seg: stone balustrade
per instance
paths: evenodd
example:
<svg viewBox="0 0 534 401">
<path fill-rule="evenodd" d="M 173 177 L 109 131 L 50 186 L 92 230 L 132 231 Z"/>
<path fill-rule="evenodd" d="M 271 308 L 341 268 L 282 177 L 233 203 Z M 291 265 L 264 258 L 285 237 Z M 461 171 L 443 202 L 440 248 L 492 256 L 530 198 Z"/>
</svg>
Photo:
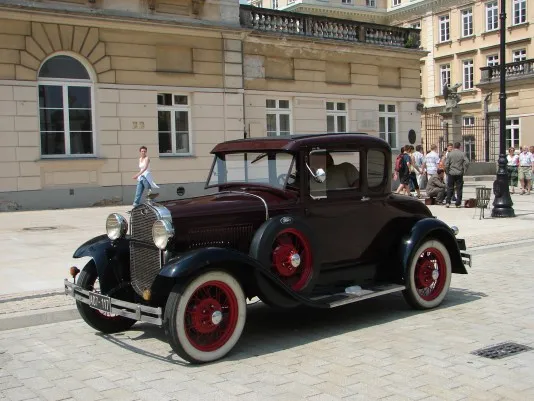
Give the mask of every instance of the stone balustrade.
<svg viewBox="0 0 534 401">
<path fill-rule="evenodd" d="M 505 74 L 506 80 L 514 79 L 529 78 L 534 78 L 534 59 L 527 60 L 511 63 L 507 63 L 505 66 Z M 482 67 L 481 70 L 481 84 L 488 83 L 492 83 L 499 82 L 500 78 L 500 65 L 494 65 L 496 66 Z"/>
<path fill-rule="evenodd" d="M 418 49 L 420 45 L 420 30 L 411 28 L 404 28 L 340 19 L 261 8 L 245 5 L 240 5 L 240 20 L 241 26 L 255 30 L 280 34 L 295 35 L 318 38 L 338 40 L 394 47 L 401 47 Z"/>
</svg>

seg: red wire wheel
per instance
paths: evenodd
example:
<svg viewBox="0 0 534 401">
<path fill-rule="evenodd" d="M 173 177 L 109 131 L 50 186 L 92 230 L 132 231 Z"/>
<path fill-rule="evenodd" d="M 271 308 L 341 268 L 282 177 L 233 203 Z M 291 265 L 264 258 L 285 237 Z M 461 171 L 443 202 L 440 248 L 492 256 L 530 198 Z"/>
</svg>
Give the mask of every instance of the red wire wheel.
<svg viewBox="0 0 534 401">
<path fill-rule="evenodd" d="M 176 283 L 170 294 L 165 307 L 164 326 L 170 344 L 175 352 L 184 359 L 192 363 L 199 363 L 212 362 L 225 356 L 236 345 L 243 331 L 246 319 L 246 298 L 240 282 L 228 272 L 223 270 L 209 270 L 194 277 L 188 282 Z"/>
<path fill-rule="evenodd" d="M 218 349 L 227 342 L 234 332 L 238 321 L 238 306 L 237 299 L 233 291 L 226 283 L 219 281 L 209 281 L 197 288 L 190 298 L 187 304 L 184 320 L 185 329 L 187 337 L 192 345 L 197 349 L 203 352 L 210 352 Z"/>
<path fill-rule="evenodd" d="M 271 267 L 277 274 L 283 282 L 295 291 L 300 291 L 308 284 L 313 272 L 313 264 L 310 244 L 307 238 L 298 230 L 294 228 L 288 228 L 281 231 L 275 238 L 272 247 Z"/>
<path fill-rule="evenodd" d="M 431 301 L 437 298 L 443 290 L 447 279 L 447 272 L 444 255 L 437 249 L 432 247 L 426 249 L 420 254 L 415 266 L 415 281 L 417 290 L 422 299 L 426 301 Z"/>
<path fill-rule="evenodd" d="M 431 239 L 424 242 L 415 250 L 409 263 L 406 267 L 406 272 L 405 279 L 406 287 L 403 294 L 407 302 L 413 307 L 417 309 L 429 309 L 438 306 L 444 299 L 448 291 L 452 274 L 452 267 L 450 255 L 446 247 L 439 240 Z"/>
</svg>

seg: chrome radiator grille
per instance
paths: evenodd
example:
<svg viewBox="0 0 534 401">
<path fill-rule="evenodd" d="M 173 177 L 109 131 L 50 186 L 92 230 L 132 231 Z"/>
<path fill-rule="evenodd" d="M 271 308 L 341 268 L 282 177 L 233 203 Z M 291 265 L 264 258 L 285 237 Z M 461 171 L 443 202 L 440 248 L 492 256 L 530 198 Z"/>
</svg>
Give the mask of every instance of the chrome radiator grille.
<svg viewBox="0 0 534 401">
<path fill-rule="evenodd" d="M 142 205 L 133 209 L 131 213 L 131 238 L 137 241 L 130 242 L 130 260 L 131 280 L 132 286 L 137 293 L 142 296 L 144 290 L 150 288 L 161 267 L 161 252 L 153 245 L 152 234 L 152 225 L 158 219 L 158 215 L 154 209 L 147 205 Z M 142 240 L 143 244 L 135 242 Z"/>
</svg>

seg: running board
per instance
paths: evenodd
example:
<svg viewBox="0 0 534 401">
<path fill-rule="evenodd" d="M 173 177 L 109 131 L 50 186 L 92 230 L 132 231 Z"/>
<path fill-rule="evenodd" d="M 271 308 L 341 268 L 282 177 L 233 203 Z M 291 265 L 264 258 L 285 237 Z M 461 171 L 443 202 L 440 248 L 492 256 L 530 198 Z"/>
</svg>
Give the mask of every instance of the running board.
<svg viewBox="0 0 534 401">
<path fill-rule="evenodd" d="M 350 293 L 336 293 L 338 294 L 320 296 L 311 298 L 312 301 L 328 304 L 330 308 L 332 308 L 348 304 L 379 296 L 388 294 L 404 290 L 406 287 L 402 285 L 394 284 L 386 284 L 362 289 L 365 293 L 361 295 Z M 372 290 L 372 293 L 367 292 Z"/>
</svg>

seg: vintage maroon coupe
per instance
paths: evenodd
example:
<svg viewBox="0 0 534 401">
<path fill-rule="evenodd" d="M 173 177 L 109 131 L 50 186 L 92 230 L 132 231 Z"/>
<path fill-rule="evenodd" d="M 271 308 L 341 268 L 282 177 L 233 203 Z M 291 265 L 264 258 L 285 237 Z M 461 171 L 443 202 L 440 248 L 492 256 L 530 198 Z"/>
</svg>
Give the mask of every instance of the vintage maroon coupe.
<svg viewBox="0 0 534 401">
<path fill-rule="evenodd" d="M 76 250 L 73 257 L 92 257 L 75 280 L 79 269 L 72 267 L 71 274 L 76 282 L 65 280 L 65 292 L 75 298 L 82 318 L 95 329 L 105 333 L 124 331 L 139 321 L 163 326 L 173 349 L 184 359 L 193 363 L 213 361 L 224 356 L 235 346 L 244 328 L 247 311 L 246 298 L 258 297 L 268 305 L 287 308 L 302 305 L 320 308 L 331 308 L 402 290 L 407 302 L 415 308 L 426 309 L 438 306 L 447 294 L 452 273 L 466 274 L 471 261 L 463 240 L 456 238 L 457 230 L 434 217 L 426 206 L 416 199 L 391 193 L 392 160 L 390 146 L 381 139 L 363 134 L 321 134 L 247 139 L 224 142 L 213 148 L 214 160 L 205 186 L 214 192 L 205 196 L 156 203 L 150 200 L 130 211 L 130 223 L 120 214 L 111 214 L 106 221 L 107 234 L 91 239 Z"/>
</svg>

